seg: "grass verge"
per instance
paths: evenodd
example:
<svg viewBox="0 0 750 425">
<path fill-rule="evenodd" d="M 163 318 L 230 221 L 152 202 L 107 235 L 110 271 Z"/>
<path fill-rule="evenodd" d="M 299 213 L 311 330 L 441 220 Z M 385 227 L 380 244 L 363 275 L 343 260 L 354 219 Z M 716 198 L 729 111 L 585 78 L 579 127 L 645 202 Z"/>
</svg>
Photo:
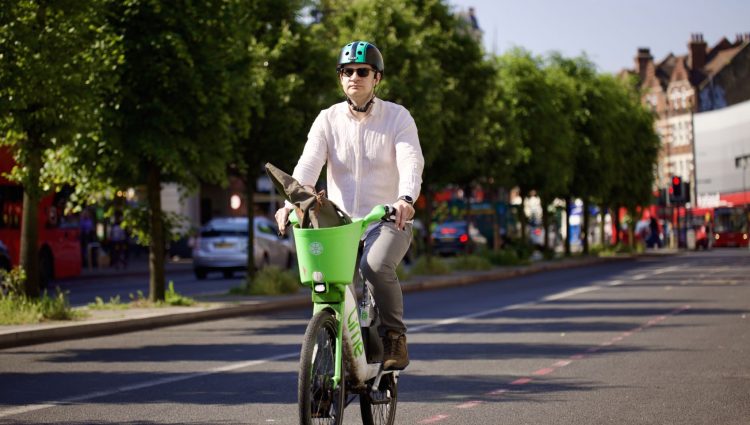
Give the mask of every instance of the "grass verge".
<svg viewBox="0 0 750 425">
<path fill-rule="evenodd" d="M 121 310 L 131 308 L 171 307 L 172 306 L 191 306 L 196 304 L 196 300 L 178 293 L 174 287 L 174 282 L 170 281 L 168 287 L 165 292 L 165 301 L 152 302 L 145 297 L 142 291 L 139 291 L 135 294 L 129 294 L 130 301 L 126 303 L 122 302 L 119 296 L 111 297 L 110 300 L 105 302 L 101 297 L 96 297 L 94 303 L 89 303 L 87 307 L 92 310 Z"/>
<path fill-rule="evenodd" d="M 300 286 L 298 277 L 294 272 L 290 271 L 284 270 L 276 266 L 269 266 L 258 271 L 252 280 L 246 280 L 241 286 L 232 288 L 228 291 L 232 295 L 272 295 L 293 294 L 297 292 Z"/>
<path fill-rule="evenodd" d="M 17 267 L 8 272 L 0 269 L 0 325 L 30 324 L 53 320 L 72 320 L 85 317 L 86 313 L 70 308 L 66 293 L 57 288 L 55 296 L 50 296 L 46 291 L 38 298 L 27 297 L 24 293 L 26 278 L 24 270 Z"/>
</svg>

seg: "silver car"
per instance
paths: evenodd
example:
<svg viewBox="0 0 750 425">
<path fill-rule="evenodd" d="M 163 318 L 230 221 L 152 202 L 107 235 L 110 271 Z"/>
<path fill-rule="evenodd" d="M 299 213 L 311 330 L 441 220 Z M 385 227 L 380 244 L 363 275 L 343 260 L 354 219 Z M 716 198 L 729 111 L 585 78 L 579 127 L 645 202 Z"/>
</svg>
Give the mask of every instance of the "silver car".
<svg viewBox="0 0 750 425">
<path fill-rule="evenodd" d="M 198 279 L 204 279 L 210 271 L 221 271 L 225 278 L 230 278 L 235 271 L 247 271 L 248 241 L 248 217 L 225 217 L 211 219 L 207 224 L 202 227 L 193 248 L 193 264 L 195 275 Z M 295 263 L 295 251 L 293 242 L 287 237 L 279 237 L 275 223 L 266 217 L 254 217 L 254 255 L 256 267 L 260 269 L 268 265 L 276 265 L 283 268 L 291 268 Z"/>
</svg>

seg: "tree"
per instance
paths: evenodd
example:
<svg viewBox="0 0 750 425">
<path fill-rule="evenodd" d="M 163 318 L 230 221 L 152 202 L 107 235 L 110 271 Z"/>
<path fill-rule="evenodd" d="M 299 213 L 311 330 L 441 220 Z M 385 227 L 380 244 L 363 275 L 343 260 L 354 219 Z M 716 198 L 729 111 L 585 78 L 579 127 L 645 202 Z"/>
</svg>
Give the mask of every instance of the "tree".
<svg viewBox="0 0 750 425">
<path fill-rule="evenodd" d="M 573 83 L 575 92 L 579 102 L 579 107 L 571 111 L 576 139 L 572 162 L 574 171 L 566 198 L 569 205 L 571 199 L 579 198 L 583 200 L 583 213 L 582 238 L 584 255 L 588 253 L 590 241 L 588 237 L 589 219 L 589 205 L 593 203 L 601 204 L 612 184 L 612 172 L 616 163 L 612 143 L 615 137 L 615 126 L 618 118 L 615 114 L 617 102 L 622 102 L 622 92 L 619 88 L 619 83 L 608 75 L 598 75 L 594 64 L 585 57 L 570 59 L 554 54 L 551 59 L 552 65 L 568 76 Z M 566 254 L 570 253 L 569 243 L 566 239 Z M 570 205 L 567 210 L 570 214 Z M 570 229 L 565 233 L 570 234 Z"/>
<path fill-rule="evenodd" d="M 483 59 L 481 47 L 467 32 L 462 31 L 459 19 L 453 15 L 445 2 L 438 0 L 426 0 L 413 2 L 380 0 L 368 1 L 350 1 L 328 0 L 321 2 L 319 9 L 322 13 L 318 29 L 333 46 L 339 46 L 356 39 L 370 40 L 383 52 L 385 63 L 384 81 L 379 86 L 378 97 L 404 105 L 410 111 L 418 127 L 422 150 L 425 158 L 422 192 L 427 199 L 428 208 L 423 216 L 426 223 L 430 222 L 430 191 L 438 185 L 448 183 L 466 184 L 477 176 L 478 148 L 487 134 L 482 127 L 489 124 L 482 110 L 486 93 L 486 82 L 492 78 L 492 67 Z"/>
<path fill-rule="evenodd" d="M 163 300 L 165 293 L 164 268 L 167 238 L 165 231 L 166 218 L 162 210 L 160 194 L 163 182 L 173 182 L 193 191 L 201 181 L 222 183 L 226 181 L 227 166 L 232 156 L 232 141 L 241 135 L 243 118 L 247 116 L 247 105 L 242 103 L 252 86 L 246 79 L 237 80 L 237 72 L 243 73 L 253 55 L 243 41 L 242 21 L 248 18 L 246 3 L 240 0 L 225 1 L 217 0 L 168 2 L 159 0 L 111 0 L 111 22 L 122 39 L 123 63 L 119 70 L 115 107 L 110 110 L 111 122 L 108 133 L 109 154 L 116 158 L 110 162 L 114 185 L 145 187 L 146 204 L 140 215 L 146 221 L 138 223 L 149 241 L 150 295 L 152 301 Z"/>
<path fill-rule="evenodd" d="M 499 82 L 509 105 L 506 109 L 510 117 L 518 126 L 518 130 L 513 136 L 517 138 L 515 145 L 520 147 L 520 159 L 512 169 L 513 180 L 518 186 L 523 199 L 535 191 L 543 201 L 543 215 L 547 204 L 556 196 L 567 189 L 572 170 L 570 161 L 574 135 L 570 119 L 565 108 L 570 100 L 569 89 L 564 85 L 569 83 L 560 79 L 560 75 L 545 70 L 542 60 L 521 49 L 514 49 L 498 58 Z M 520 213 L 522 238 L 526 239 L 526 214 Z"/>
<path fill-rule="evenodd" d="M 40 290 L 40 277 L 44 282 L 53 276 L 40 275 L 38 252 L 38 207 L 41 197 L 57 183 L 68 180 L 73 176 L 64 175 L 54 159 L 69 146 L 96 138 L 100 132 L 101 116 L 101 92 L 109 83 L 105 70 L 113 68 L 116 58 L 114 53 L 115 39 L 104 18 L 102 0 L 69 0 L 49 1 L 7 0 L 0 10 L 0 42 L 3 46 L 0 55 L 0 114 L 1 143 L 10 147 L 17 163 L 13 176 L 24 188 L 20 262 L 27 275 L 26 295 L 38 297 Z"/>
<path fill-rule="evenodd" d="M 312 121 L 330 97 L 335 81 L 335 66 L 334 49 L 317 41 L 309 29 L 297 17 L 302 5 L 302 0 L 264 0 L 251 3 L 249 14 L 254 18 L 244 23 L 246 43 L 257 51 L 258 62 L 262 64 L 262 82 L 256 91 L 257 101 L 251 102 L 247 122 L 249 130 L 246 136 L 237 139 L 234 165 L 231 171 L 243 180 L 246 190 L 246 202 L 249 221 L 249 240 L 253 240 L 254 193 L 256 181 L 262 172 L 262 164 L 269 162 L 290 172 L 300 154 Z M 254 275 L 255 269 L 253 244 L 249 244 L 247 272 L 250 280 Z M 253 69 L 245 69 L 247 73 L 258 73 Z"/>
<path fill-rule="evenodd" d="M 613 183 L 610 189 L 609 200 L 605 205 L 611 205 L 616 208 L 626 207 L 631 217 L 637 217 L 638 208 L 650 203 L 656 164 L 658 156 L 660 141 L 654 130 L 654 115 L 640 102 L 640 97 L 633 85 L 626 82 L 619 82 L 615 87 L 620 93 L 618 102 L 612 105 L 615 115 L 615 126 L 614 138 L 612 142 L 614 158 L 628 158 L 612 169 Z M 632 234 L 637 220 L 631 220 L 629 228 L 631 247 L 635 241 Z M 617 225 L 619 231 L 619 221 Z"/>
</svg>

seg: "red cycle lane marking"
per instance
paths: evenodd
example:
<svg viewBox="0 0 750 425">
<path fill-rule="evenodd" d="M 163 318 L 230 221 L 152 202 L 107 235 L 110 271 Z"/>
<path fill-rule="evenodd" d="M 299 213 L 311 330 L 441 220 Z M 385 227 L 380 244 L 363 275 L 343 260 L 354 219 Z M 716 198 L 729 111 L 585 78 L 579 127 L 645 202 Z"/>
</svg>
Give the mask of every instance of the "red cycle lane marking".
<svg viewBox="0 0 750 425">
<path fill-rule="evenodd" d="M 532 375 L 537 376 L 541 376 L 549 374 L 555 371 L 556 368 L 554 364 L 552 367 L 543 368 L 536 371 L 532 373 Z"/>
<path fill-rule="evenodd" d="M 531 380 L 530 378 L 520 378 L 510 383 L 510 385 L 524 385 L 532 381 Z"/>
<path fill-rule="evenodd" d="M 626 339 L 634 334 L 656 325 L 670 317 L 681 313 L 691 308 L 691 305 L 685 305 L 671 311 L 670 313 L 651 319 L 644 324 L 623 333 L 597 345 L 589 348 L 582 353 L 571 355 L 568 359 L 556 361 L 549 367 L 539 369 L 531 374 L 535 376 L 544 376 L 553 373 L 558 369 L 569 365 L 575 361 L 579 361 L 587 358 L 589 354 L 595 353 L 606 347 L 613 345 Z M 500 388 L 488 392 L 483 395 L 498 399 L 510 391 L 508 388 Z M 467 409 L 482 405 L 486 402 L 474 400 L 453 406 L 454 408 L 461 409 Z M 436 423 L 448 418 L 451 415 L 440 414 L 419 422 L 421 424 L 427 424 Z M 528 377 L 522 377 L 509 382 L 507 386 L 521 386 L 533 382 L 533 379 Z"/>
<path fill-rule="evenodd" d="M 485 402 L 478 400 L 473 400 L 468 402 L 454 406 L 459 409 L 467 409 L 475 407 Z"/>
<path fill-rule="evenodd" d="M 429 424 L 436 423 L 448 418 L 449 416 L 450 415 L 440 414 L 427 419 L 423 420 L 418 423 L 423 424 Z"/>
</svg>

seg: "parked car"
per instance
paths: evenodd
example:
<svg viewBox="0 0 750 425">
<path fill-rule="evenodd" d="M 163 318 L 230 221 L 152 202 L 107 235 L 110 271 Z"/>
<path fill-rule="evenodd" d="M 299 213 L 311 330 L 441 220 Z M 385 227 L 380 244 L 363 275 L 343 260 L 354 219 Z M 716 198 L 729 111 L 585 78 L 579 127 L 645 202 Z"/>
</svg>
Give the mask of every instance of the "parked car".
<svg viewBox="0 0 750 425">
<path fill-rule="evenodd" d="M 453 255 L 465 253 L 469 254 L 475 252 L 480 247 L 487 245 L 487 240 L 474 225 L 465 221 L 452 221 L 445 222 L 437 226 L 432 233 L 433 249 L 433 253 L 444 255 Z"/>
<path fill-rule="evenodd" d="M 246 271 L 247 267 L 248 243 L 248 217 L 223 217 L 212 219 L 200 229 L 199 235 L 193 246 L 193 264 L 195 275 L 198 279 L 204 279 L 209 272 L 217 271 L 222 272 L 225 278 L 229 278 L 237 271 Z M 269 265 L 274 265 L 284 268 L 292 268 L 295 263 L 295 251 L 293 243 L 287 236 L 279 237 L 275 223 L 266 217 L 254 217 L 254 259 L 256 267 L 260 269 Z"/>
</svg>

